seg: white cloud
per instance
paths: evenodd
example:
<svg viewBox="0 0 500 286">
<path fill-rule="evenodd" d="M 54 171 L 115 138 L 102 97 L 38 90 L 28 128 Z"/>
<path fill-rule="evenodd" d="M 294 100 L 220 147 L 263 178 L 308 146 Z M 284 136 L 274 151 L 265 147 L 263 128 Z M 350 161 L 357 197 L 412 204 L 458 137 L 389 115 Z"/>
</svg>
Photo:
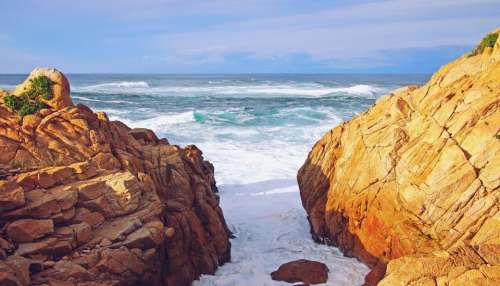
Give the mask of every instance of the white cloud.
<svg viewBox="0 0 500 286">
<path fill-rule="evenodd" d="M 165 48 L 171 58 L 183 59 L 187 61 L 189 57 L 222 60 L 224 56 L 233 53 L 249 53 L 256 57 L 269 58 L 283 54 L 305 53 L 317 60 L 324 60 L 375 57 L 380 56 L 380 51 L 389 49 L 426 48 L 447 45 L 465 46 L 474 44 L 481 35 L 494 28 L 498 23 L 498 14 L 491 13 L 495 9 L 500 9 L 500 3 L 486 0 L 479 1 L 447 0 L 436 1 L 424 0 L 398 0 L 346 6 L 339 8 L 283 16 L 260 18 L 247 21 L 238 21 L 215 27 L 197 30 L 192 32 L 163 35 L 158 37 L 157 43 Z M 485 12 L 493 14 L 484 16 Z"/>
</svg>

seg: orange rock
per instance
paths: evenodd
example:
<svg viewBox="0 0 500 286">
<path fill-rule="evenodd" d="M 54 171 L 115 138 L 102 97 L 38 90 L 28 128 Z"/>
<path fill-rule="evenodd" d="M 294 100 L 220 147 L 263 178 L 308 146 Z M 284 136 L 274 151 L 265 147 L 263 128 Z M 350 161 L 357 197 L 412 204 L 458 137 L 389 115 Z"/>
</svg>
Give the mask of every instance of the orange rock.
<svg viewBox="0 0 500 286">
<path fill-rule="evenodd" d="M 18 220 L 8 225 L 7 229 L 7 233 L 10 238 L 14 241 L 19 242 L 30 242 L 49 234 L 53 233 L 54 229 L 54 225 L 51 219 L 38 220 L 30 219 L 21 219 L 23 220 Z"/>
<path fill-rule="evenodd" d="M 0 212 L 16 208 L 25 205 L 25 200 L 24 191 L 19 185 L 14 182 L 8 181 L 0 181 Z"/>
<path fill-rule="evenodd" d="M 498 137 L 500 122 L 500 44 L 498 40 L 494 48 L 479 55 L 462 57 L 444 66 L 423 86 L 402 88 L 380 98 L 369 110 L 333 129 L 315 144 L 298 174 L 298 179 L 303 206 L 307 211 L 314 239 L 338 246 L 347 255 L 358 257 L 370 266 L 389 264 L 381 285 L 423 285 L 427 283 L 442 285 L 469 285 L 467 281 L 486 285 L 497 275 L 500 253 L 500 236 L 498 200 L 500 196 L 500 141 Z M 453 269 L 469 274 L 462 279 L 445 275 Z M 369 275 L 372 284 L 376 283 L 373 278 L 382 278 L 378 270 Z M 479 274 L 470 269 L 484 269 L 496 275 Z M 477 249 L 480 259 L 464 249 Z"/>
<path fill-rule="evenodd" d="M 41 100 L 46 104 L 51 107 L 55 109 L 61 109 L 73 105 L 70 95 L 70 88 L 69 83 L 66 77 L 59 71 L 55 69 L 51 68 L 37 68 L 32 71 L 28 77 L 22 84 L 18 85 L 12 93 L 16 95 L 20 94 L 30 86 L 31 84 L 30 80 L 39 76 L 46 76 L 51 82 L 51 86 L 52 98 L 49 100 Z"/>
<path fill-rule="evenodd" d="M 159 140 L 152 131 L 144 129 L 131 129 L 121 122 L 112 121 L 103 113 L 95 113 L 84 105 L 73 106 L 63 75 L 54 70 L 35 70 L 31 76 L 43 73 L 53 81 L 53 99 L 47 103 L 50 107 L 22 120 L 0 103 L 0 119 L 3 125 L 0 129 L 0 165 L 8 165 L 13 159 L 23 166 L 21 173 L 8 177 L 8 181 L 0 181 L 0 220 L 14 226 L 25 220 L 49 220 L 53 222 L 54 231 L 41 234 L 34 233 L 30 241 L 15 243 L 13 249 L 0 247 L 0 256 L 10 257 L 12 252 L 23 257 L 54 261 L 53 266 L 31 275 L 33 285 L 69 283 L 73 285 L 111 285 L 120 284 L 155 285 L 187 285 L 203 274 L 213 274 L 218 266 L 230 259 L 229 231 L 218 203 L 213 167 L 203 159 L 201 151 L 194 146 L 183 148 L 169 145 L 166 139 Z M 26 82 L 14 92 L 20 92 Z M 12 269 L 5 278 L 12 277 Z M 170 228 L 165 228 L 166 221 Z"/>
</svg>

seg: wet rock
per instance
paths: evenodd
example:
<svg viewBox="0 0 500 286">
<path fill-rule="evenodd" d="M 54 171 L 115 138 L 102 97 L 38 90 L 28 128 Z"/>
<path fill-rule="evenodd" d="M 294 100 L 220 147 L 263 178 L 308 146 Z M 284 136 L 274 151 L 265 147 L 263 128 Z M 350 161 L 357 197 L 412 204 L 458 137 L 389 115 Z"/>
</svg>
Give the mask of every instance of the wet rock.
<svg viewBox="0 0 500 286">
<path fill-rule="evenodd" d="M 316 284 L 325 283 L 328 279 L 328 274 L 329 270 L 325 264 L 320 262 L 302 259 L 300 260 L 292 261 L 284 264 L 280 266 L 277 270 L 271 273 L 271 277 L 273 280 L 289 282 L 289 283 L 302 282 L 306 284 Z"/>
</svg>

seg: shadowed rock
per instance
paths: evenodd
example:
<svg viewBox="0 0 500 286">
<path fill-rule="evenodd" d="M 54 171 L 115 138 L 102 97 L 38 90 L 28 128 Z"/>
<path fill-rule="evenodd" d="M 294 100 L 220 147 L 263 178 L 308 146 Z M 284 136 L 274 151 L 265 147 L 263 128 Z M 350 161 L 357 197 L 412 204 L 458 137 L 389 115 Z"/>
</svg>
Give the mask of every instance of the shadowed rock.
<svg viewBox="0 0 500 286">
<path fill-rule="evenodd" d="M 300 260 L 292 261 L 284 264 L 280 266 L 277 270 L 271 273 L 271 276 L 273 280 L 289 282 L 289 283 L 302 282 L 306 284 L 316 284 L 325 283 L 328 278 L 328 270 L 327 266 L 323 263 L 309 260 L 302 259 Z"/>
</svg>

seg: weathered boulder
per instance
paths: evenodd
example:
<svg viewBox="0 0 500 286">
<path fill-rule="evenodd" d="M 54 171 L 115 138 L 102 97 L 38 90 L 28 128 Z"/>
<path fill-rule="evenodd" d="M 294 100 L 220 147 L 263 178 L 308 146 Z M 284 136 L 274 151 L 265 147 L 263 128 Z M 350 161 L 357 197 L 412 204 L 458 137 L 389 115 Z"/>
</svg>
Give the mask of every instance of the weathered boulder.
<svg viewBox="0 0 500 286">
<path fill-rule="evenodd" d="M 282 265 L 275 271 L 271 273 L 271 277 L 273 280 L 289 282 L 289 283 L 302 282 L 307 285 L 312 284 L 316 284 L 325 283 L 328 279 L 328 267 L 323 263 L 315 261 L 302 259 L 294 261 L 288 262 Z"/>
<path fill-rule="evenodd" d="M 303 206 L 307 211 L 313 237 L 318 241 L 338 246 L 346 255 L 357 257 L 372 267 L 379 265 L 367 278 L 367 284 L 374 284 L 385 275 L 381 285 L 419 285 L 438 280 L 438 285 L 447 285 L 453 281 L 454 285 L 469 285 L 467 281 L 480 281 L 484 284 L 497 282 L 500 251 L 499 203 L 500 193 L 500 42 L 497 41 L 494 48 L 485 49 L 481 54 L 464 56 L 444 66 L 422 87 L 411 86 L 399 89 L 379 99 L 369 110 L 331 130 L 315 144 L 298 174 L 298 179 Z M 389 262 L 386 274 L 384 267 Z"/>
<path fill-rule="evenodd" d="M 47 104 L 51 107 L 21 118 L 0 100 L 0 165 L 11 171 L 2 172 L 0 183 L 0 284 L 5 285 L 112 285 L 188 285 L 202 274 L 213 274 L 218 266 L 228 261 L 230 257 L 229 233 L 217 198 L 213 166 L 204 160 L 201 151 L 194 146 L 181 147 L 169 144 L 166 139 L 158 139 L 152 131 L 145 129 L 131 129 L 121 122 L 110 121 L 105 113 L 95 113 L 84 105 L 73 106 L 69 94 L 69 86 L 63 74 L 51 69 L 37 69 L 29 76 L 46 75 L 52 82 L 53 97 Z M 38 261 L 41 268 L 12 267 L 9 259 Z M 14 93 L 21 92 L 24 82 Z"/>
<path fill-rule="evenodd" d="M 70 84 L 65 75 L 56 69 L 52 68 L 36 68 L 31 72 L 26 80 L 15 88 L 12 94 L 19 95 L 23 92 L 27 90 L 32 85 L 31 80 L 37 77 L 41 76 L 45 76 L 50 80 L 51 84 L 51 92 L 52 96 L 51 99 L 41 99 L 42 102 L 55 109 L 62 109 L 66 107 L 73 106 L 72 100 L 70 96 Z"/>
</svg>

